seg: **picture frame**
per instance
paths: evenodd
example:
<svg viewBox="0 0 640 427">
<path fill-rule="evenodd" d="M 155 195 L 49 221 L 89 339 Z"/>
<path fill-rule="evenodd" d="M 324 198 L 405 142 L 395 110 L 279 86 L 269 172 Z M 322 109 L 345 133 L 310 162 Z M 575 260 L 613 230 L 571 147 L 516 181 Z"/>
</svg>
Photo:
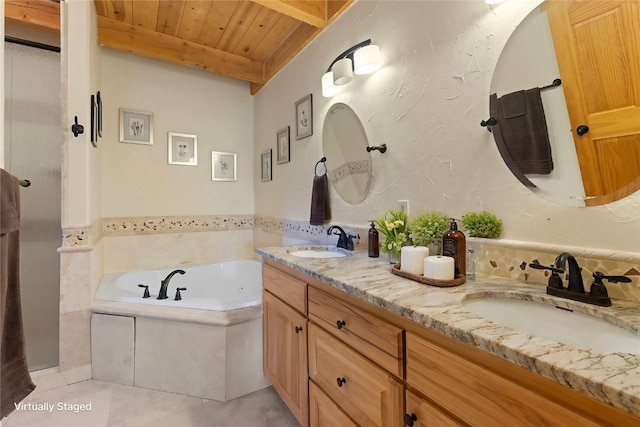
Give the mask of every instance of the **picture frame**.
<svg viewBox="0 0 640 427">
<path fill-rule="evenodd" d="M 288 126 L 277 132 L 276 159 L 278 164 L 286 163 L 290 161 L 290 127 Z"/>
<path fill-rule="evenodd" d="M 95 95 L 91 95 L 90 100 L 90 141 L 93 147 L 97 148 L 97 141 L 98 137 L 97 132 L 97 104 L 95 99 Z"/>
<path fill-rule="evenodd" d="M 272 181 L 272 149 L 264 150 L 260 155 L 260 171 L 261 181 Z"/>
<path fill-rule="evenodd" d="M 174 165 L 197 166 L 197 136 L 188 134 L 168 132 L 168 163 Z"/>
<path fill-rule="evenodd" d="M 153 114 L 150 112 L 129 109 L 121 108 L 119 110 L 120 143 L 127 143 L 149 145 L 153 145 Z"/>
<path fill-rule="evenodd" d="M 100 91 L 97 91 L 96 97 L 97 103 L 97 136 L 101 138 L 102 138 L 102 109 L 103 111 L 102 104 L 102 100 Z"/>
<path fill-rule="evenodd" d="M 212 167 L 212 181 L 225 181 L 229 182 L 233 181 L 237 181 L 237 153 L 225 152 L 211 151 Z"/>
<path fill-rule="evenodd" d="M 309 94 L 302 98 L 295 103 L 296 133 L 296 141 L 310 136 L 313 134 L 313 115 L 312 94 Z"/>
</svg>

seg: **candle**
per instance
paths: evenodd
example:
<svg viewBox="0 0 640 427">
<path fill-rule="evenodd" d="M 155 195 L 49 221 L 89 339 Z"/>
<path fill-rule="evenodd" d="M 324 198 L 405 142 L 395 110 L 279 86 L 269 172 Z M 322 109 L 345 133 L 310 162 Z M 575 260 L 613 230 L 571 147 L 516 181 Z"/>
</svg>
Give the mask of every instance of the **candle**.
<svg viewBox="0 0 640 427">
<path fill-rule="evenodd" d="M 429 256 L 429 249 L 424 246 L 405 246 L 401 248 L 400 270 L 417 275 L 423 275 L 424 259 Z"/>
<path fill-rule="evenodd" d="M 455 263 L 454 258 L 445 256 L 430 256 L 424 259 L 424 276 L 430 278 L 438 280 L 454 280 Z"/>
</svg>

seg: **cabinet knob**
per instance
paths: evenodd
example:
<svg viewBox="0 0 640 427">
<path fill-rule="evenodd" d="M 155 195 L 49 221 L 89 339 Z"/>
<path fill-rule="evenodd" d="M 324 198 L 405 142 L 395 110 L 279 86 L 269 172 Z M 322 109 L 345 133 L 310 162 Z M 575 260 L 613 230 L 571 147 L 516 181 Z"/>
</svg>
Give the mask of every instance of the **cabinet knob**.
<svg viewBox="0 0 640 427">
<path fill-rule="evenodd" d="M 411 427 L 413 426 L 415 421 L 417 421 L 417 416 L 413 413 L 411 414 L 405 414 L 404 416 L 404 420 L 405 424 L 409 427 Z"/>
<path fill-rule="evenodd" d="M 342 329 L 346 324 L 347 323 L 343 320 L 338 320 L 336 323 L 338 329 Z"/>
<path fill-rule="evenodd" d="M 295 332 L 297 333 L 301 332 L 303 328 L 299 326 L 296 326 L 295 328 Z"/>
<path fill-rule="evenodd" d="M 346 378 L 342 377 L 344 378 L 337 378 L 337 383 L 338 387 L 342 387 L 346 382 Z"/>
</svg>

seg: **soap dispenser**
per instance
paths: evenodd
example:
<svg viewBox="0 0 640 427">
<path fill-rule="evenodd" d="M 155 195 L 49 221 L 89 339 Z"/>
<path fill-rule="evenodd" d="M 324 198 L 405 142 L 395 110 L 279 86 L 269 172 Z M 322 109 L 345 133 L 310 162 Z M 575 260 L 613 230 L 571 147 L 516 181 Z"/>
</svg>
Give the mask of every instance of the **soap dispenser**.
<svg viewBox="0 0 640 427">
<path fill-rule="evenodd" d="M 368 232 L 368 256 L 375 258 L 379 257 L 379 234 L 375 226 L 375 221 L 370 219 L 371 227 Z"/>
<path fill-rule="evenodd" d="M 450 229 L 443 235 L 442 242 L 442 255 L 454 258 L 455 277 L 466 274 L 466 239 L 464 233 L 458 230 L 458 226 L 455 219 L 451 218 Z"/>
</svg>

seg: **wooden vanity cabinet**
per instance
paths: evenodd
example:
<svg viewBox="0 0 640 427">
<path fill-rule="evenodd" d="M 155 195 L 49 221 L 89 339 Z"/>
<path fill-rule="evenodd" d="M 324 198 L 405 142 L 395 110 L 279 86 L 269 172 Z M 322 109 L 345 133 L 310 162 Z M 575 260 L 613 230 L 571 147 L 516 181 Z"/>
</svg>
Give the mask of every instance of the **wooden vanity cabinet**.
<svg viewBox="0 0 640 427">
<path fill-rule="evenodd" d="M 263 317 L 263 371 L 285 403 L 302 426 L 307 426 L 309 409 L 308 392 L 307 331 L 306 306 L 306 283 L 290 276 L 268 265 L 263 265 L 263 285 L 264 289 L 262 301 Z"/>
<path fill-rule="evenodd" d="M 466 425 L 455 419 L 421 397 L 407 390 L 406 397 L 406 402 L 405 425 L 413 427 L 466 427 Z"/>
</svg>

